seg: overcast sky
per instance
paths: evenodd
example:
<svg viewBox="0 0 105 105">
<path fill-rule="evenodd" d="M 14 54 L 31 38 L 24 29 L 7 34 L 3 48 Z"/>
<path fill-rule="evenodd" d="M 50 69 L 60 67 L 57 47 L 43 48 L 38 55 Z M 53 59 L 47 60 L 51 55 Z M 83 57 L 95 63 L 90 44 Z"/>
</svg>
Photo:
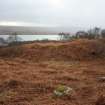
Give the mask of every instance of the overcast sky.
<svg viewBox="0 0 105 105">
<path fill-rule="evenodd" d="M 105 27 L 105 0 L 0 0 L 0 25 L 10 25 L 21 26 L 23 25 L 28 26 L 46 26 L 50 27 L 54 26 L 55 27 L 61 26 L 80 27 L 95 27 L 93 26 Z"/>
</svg>

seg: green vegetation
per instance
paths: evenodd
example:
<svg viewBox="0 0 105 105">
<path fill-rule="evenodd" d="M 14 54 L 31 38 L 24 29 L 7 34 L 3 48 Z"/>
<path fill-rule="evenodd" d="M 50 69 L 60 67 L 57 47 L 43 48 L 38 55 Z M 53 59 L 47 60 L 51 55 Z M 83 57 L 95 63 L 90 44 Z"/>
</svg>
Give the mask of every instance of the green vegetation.
<svg viewBox="0 0 105 105">
<path fill-rule="evenodd" d="M 64 85 L 58 85 L 54 91 L 54 95 L 59 97 L 62 96 L 66 96 L 71 94 L 72 88 L 69 87 Z"/>
</svg>

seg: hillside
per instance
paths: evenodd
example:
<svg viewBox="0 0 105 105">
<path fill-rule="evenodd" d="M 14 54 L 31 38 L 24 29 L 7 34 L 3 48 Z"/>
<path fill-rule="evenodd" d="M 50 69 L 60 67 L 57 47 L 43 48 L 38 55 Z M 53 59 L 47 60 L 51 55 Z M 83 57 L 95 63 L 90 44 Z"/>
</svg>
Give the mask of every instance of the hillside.
<svg viewBox="0 0 105 105">
<path fill-rule="evenodd" d="M 105 105 L 105 78 L 104 80 L 105 74 L 105 51 L 104 40 L 75 40 L 77 41 L 67 42 L 37 42 L 30 44 L 25 44 L 17 46 L 15 46 L 0 48 L 0 105 Z M 54 89 L 59 85 L 63 85 L 71 87 L 73 89 L 73 93 L 69 96 L 59 97 L 54 97 Z"/>
<path fill-rule="evenodd" d="M 31 44 L 24 44 L 19 46 L 15 46 L 3 48 L 0 49 L 1 50 L 0 52 L 0 56 L 3 57 L 20 57 L 26 59 L 30 59 L 35 61 L 39 61 L 54 60 L 64 60 L 62 61 L 67 60 L 67 61 L 72 60 L 83 60 L 87 59 L 102 58 L 105 56 L 105 48 L 104 41 L 100 40 L 75 40 L 77 41 L 67 42 L 55 42 L 37 43 L 36 42 Z"/>
<path fill-rule="evenodd" d="M 49 35 L 54 34 L 52 35 L 57 34 L 58 34 L 58 33 L 63 31 L 64 32 L 76 33 L 78 30 L 84 30 L 84 28 L 74 27 L 27 27 L 23 26 L 25 27 L 21 26 L 0 26 L 0 35 L 8 35 L 12 33 L 16 32 L 21 35 L 42 35 L 51 34 Z"/>
</svg>

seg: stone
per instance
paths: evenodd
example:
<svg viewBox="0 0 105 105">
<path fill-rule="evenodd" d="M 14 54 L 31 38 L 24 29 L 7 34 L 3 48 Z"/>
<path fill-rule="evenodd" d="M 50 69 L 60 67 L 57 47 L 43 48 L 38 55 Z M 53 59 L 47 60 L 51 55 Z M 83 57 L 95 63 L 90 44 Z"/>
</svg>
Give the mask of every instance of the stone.
<svg viewBox="0 0 105 105">
<path fill-rule="evenodd" d="M 62 96 L 66 96 L 72 94 L 73 89 L 67 86 L 61 85 L 57 86 L 57 87 L 54 91 L 54 95 L 59 97 Z"/>
</svg>

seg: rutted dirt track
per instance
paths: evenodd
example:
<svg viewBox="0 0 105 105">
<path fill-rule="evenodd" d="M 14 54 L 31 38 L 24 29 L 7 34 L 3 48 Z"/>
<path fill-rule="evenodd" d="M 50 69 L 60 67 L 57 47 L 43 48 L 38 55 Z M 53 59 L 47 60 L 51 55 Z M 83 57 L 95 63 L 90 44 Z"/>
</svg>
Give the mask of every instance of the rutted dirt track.
<svg viewBox="0 0 105 105">
<path fill-rule="evenodd" d="M 38 44 L 23 45 L 21 55 L 20 52 L 14 52 L 14 55 L 10 54 L 11 51 L 7 48 L 1 49 L 0 56 L 1 56 L 0 61 L 0 105 L 105 105 L 105 103 L 103 104 L 96 104 L 97 99 L 102 95 L 105 95 L 105 82 L 103 81 L 99 81 L 99 77 L 105 76 L 105 60 L 103 59 L 104 55 L 104 46 L 99 46 L 103 43 L 99 41 L 97 45 L 97 43 L 93 41 L 88 44 L 88 41 L 76 41 L 78 42 L 62 43 L 56 43 Z M 74 89 L 75 93 L 76 94 L 70 97 L 54 98 L 53 96 L 53 92 L 55 88 L 58 84 L 63 84 L 70 87 Z M 65 52 L 59 52 L 58 58 L 57 56 L 58 52 L 55 51 L 55 46 L 57 51 L 59 50 Z M 79 43 L 83 43 L 78 47 L 75 45 L 79 45 Z M 83 57 L 87 57 L 87 59 L 83 59 Z M 91 48 L 88 51 L 87 48 Z M 84 52 L 86 52 L 82 55 L 80 55 Z M 7 56 L 8 52 L 10 56 Z M 25 54 L 24 52 L 23 54 L 23 49 L 24 49 Z M 65 50 L 60 50 L 61 48 Z M 74 50 L 70 51 L 68 51 L 72 49 Z M 39 53 L 39 51 L 43 51 L 42 52 Z M 13 49 L 12 47 L 12 51 L 14 51 Z M 43 55 L 41 55 L 42 53 L 43 52 Z M 67 55 L 72 54 L 69 56 Z M 78 50 L 78 52 L 75 51 Z M 96 50 L 99 49 L 98 51 Z"/>
</svg>

